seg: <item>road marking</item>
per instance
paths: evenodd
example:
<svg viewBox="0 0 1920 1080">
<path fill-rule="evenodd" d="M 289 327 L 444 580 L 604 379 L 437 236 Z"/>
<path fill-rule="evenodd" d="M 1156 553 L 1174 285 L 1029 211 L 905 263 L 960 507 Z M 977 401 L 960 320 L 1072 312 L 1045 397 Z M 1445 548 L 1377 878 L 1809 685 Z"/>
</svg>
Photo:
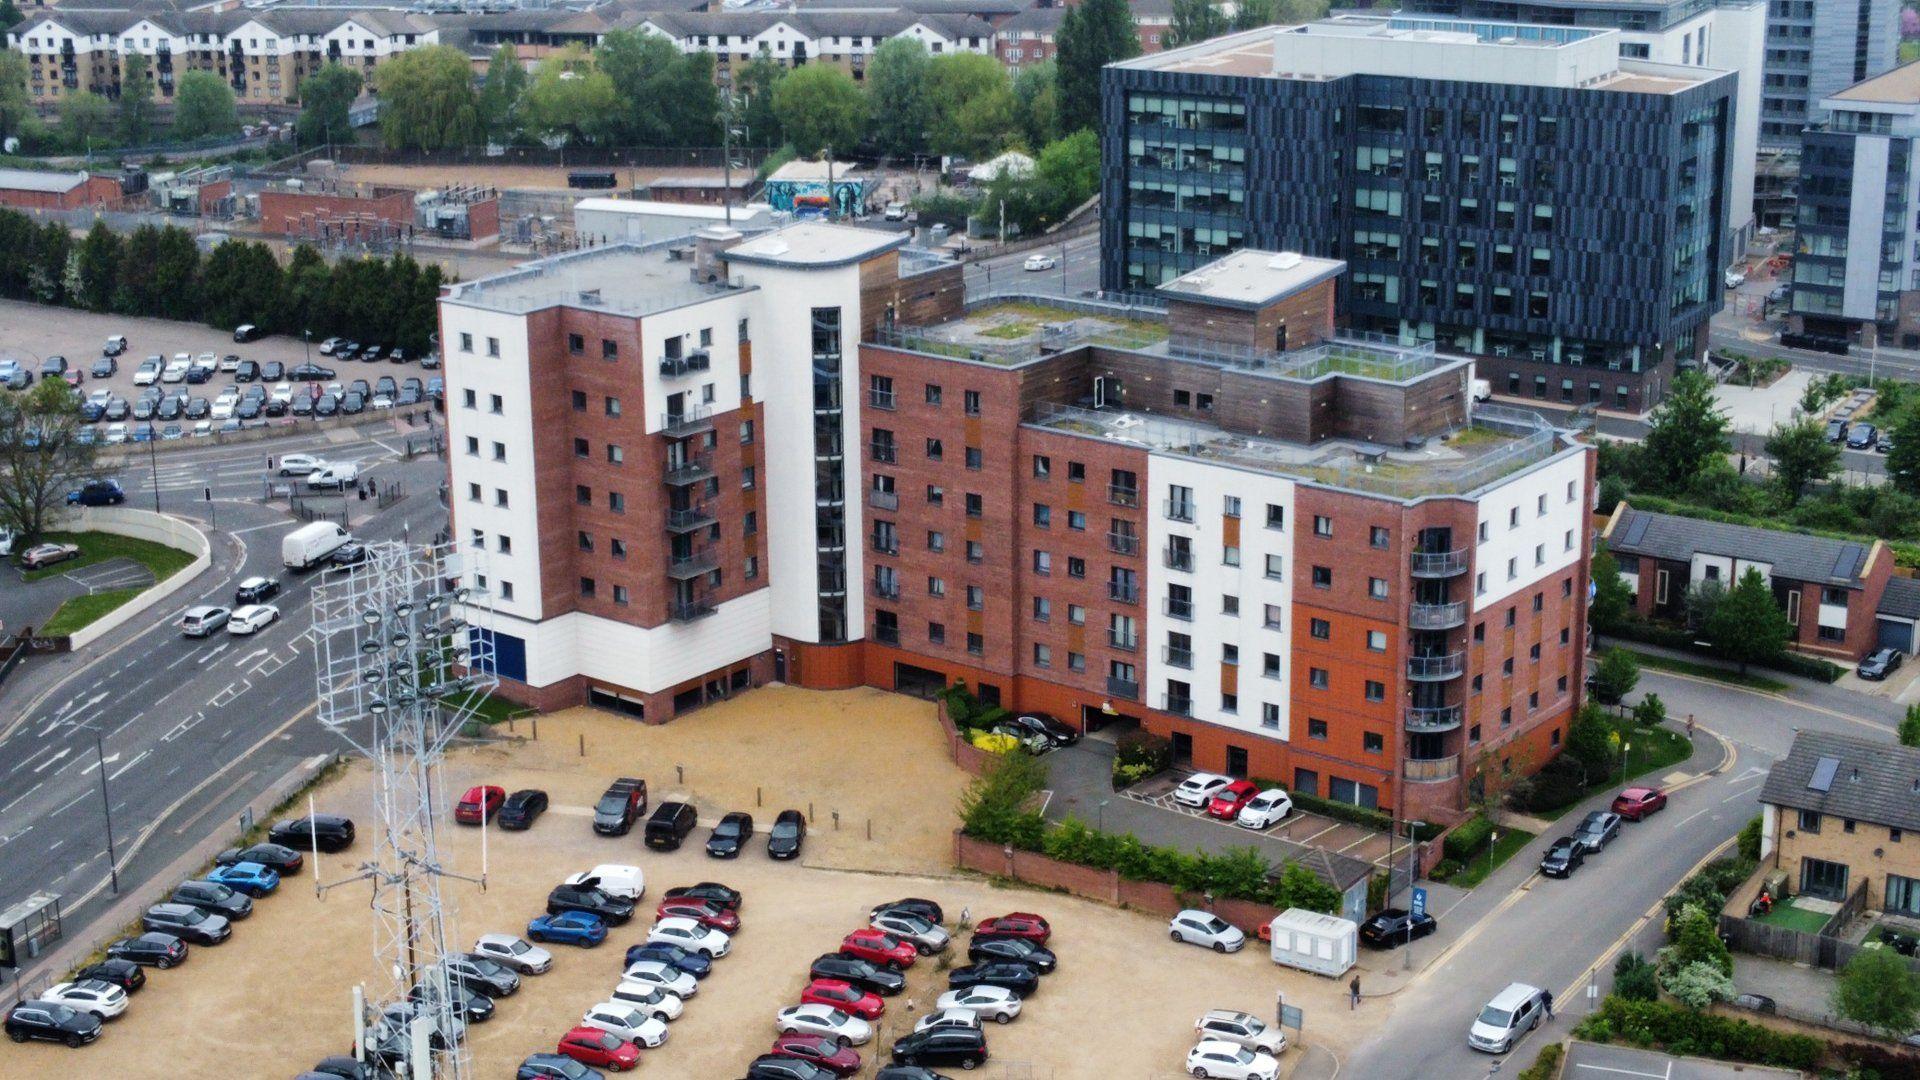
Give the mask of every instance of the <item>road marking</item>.
<svg viewBox="0 0 1920 1080">
<path fill-rule="evenodd" d="M 97 768 L 104 764 L 111 764 L 120 760 L 120 754 L 116 754 L 107 756 L 103 759 L 97 759 L 93 762 L 88 763 L 82 770 L 82 775 L 89 775 Z"/>
<path fill-rule="evenodd" d="M 1722 800 L 1722 803 L 1731 802 L 1739 799 L 1751 797 L 1752 793 L 1758 790 L 1765 785 L 1754 785 L 1738 791 Z"/>
<path fill-rule="evenodd" d="M 201 658 L 203 662 L 209 663 L 233 644 L 230 640 L 222 643 Z"/>
<path fill-rule="evenodd" d="M 220 802 L 257 774 L 258 769 L 252 769 L 235 780 L 236 781 L 208 800 L 205 806 L 173 830 L 174 835 L 180 835 L 217 807 Z"/>
<path fill-rule="evenodd" d="M 150 755 L 150 750 L 143 750 L 137 756 L 107 777 L 110 781 L 119 779 L 124 774 Z"/>
<path fill-rule="evenodd" d="M 197 712 L 192 716 L 182 721 L 162 736 L 162 742 L 170 742 L 189 731 L 206 717 L 204 712 Z"/>
<path fill-rule="evenodd" d="M 1628 1069 L 1575 1063 L 1575 1068 L 1585 1070 L 1644 1077 L 1652 1077 L 1658 1080 L 1670 1080 L 1673 1065 L 1669 1061 L 1665 1073 L 1651 1073 Z"/>
<path fill-rule="evenodd" d="M 83 793 L 55 810 L 51 816 L 56 816 L 62 813 L 76 805 L 89 796 Z"/>
<path fill-rule="evenodd" d="M 47 761 L 37 767 L 32 771 L 36 774 L 40 773 L 53 764 L 71 753 L 71 748 L 63 748 Z"/>
<path fill-rule="evenodd" d="M 4 841 L 0 841 L 0 843 L 10 842 L 24 836 L 34 828 L 34 825 L 30 824 L 27 827 L 14 834 L 7 837 Z"/>
<path fill-rule="evenodd" d="M 3 814 L 33 793 L 38 790 L 40 784 L 36 783 L 28 788 L 4 806 L 0 806 L 0 814 Z"/>
<path fill-rule="evenodd" d="M 108 736 L 116 735 L 131 725 L 145 715 L 145 710 L 141 710 L 131 716 L 113 729 Z"/>
<path fill-rule="evenodd" d="M 237 669 L 244 668 L 249 664 L 254 661 L 269 654 L 270 650 L 262 648 L 237 659 L 237 660 L 232 666 Z"/>
</svg>

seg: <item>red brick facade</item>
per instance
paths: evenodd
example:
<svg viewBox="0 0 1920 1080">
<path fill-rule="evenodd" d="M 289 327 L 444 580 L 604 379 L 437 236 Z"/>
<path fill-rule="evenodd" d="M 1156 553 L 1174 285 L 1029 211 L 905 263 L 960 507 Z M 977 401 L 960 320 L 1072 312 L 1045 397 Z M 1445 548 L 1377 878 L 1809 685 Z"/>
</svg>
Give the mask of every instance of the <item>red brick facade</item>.
<svg viewBox="0 0 1920 1080">
<path fill-rule="evenodd" d="M 60 192 L 0 187 L 0 206 L 24 209 L 44 209 L 67 210 L 89 207 L 117 206 L 122 198 L 122 187 L 116 178 L 89 174 L 70 189 Z"/>
</svg>

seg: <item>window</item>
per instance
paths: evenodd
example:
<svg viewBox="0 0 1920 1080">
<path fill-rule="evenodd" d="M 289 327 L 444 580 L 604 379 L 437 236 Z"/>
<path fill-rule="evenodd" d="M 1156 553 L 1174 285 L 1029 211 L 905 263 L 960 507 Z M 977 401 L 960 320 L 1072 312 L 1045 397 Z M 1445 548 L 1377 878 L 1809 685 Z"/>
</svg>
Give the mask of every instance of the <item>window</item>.
<svg viewBox="0 0 1920 1080">
<path fill-rule="evenodd" d="M 1330 517 L 1319 515 L 1314 515 L 1313 535 L 1324 538 L 1333 536 L 1333 525 Z"/>
<path fill-rule="evenodd" d="M 592 535 L 584 531 L 580 531 L 577 535 L 577 545 L 582 552 L 591 553 L 594 549 L 594 541 Z"/>
<path fill-rule="evenodd" d="M 1240 600 L 1238 596 L 1232 595 L 1222 595 L 1222 614 L 1237 617 L 1240 612 Z"/>
<path fill-rule="evenodd" d="M 479 441 L 477 437 L 467 436 L 466 441 L 466 453 L 470 456 L 478 457 L 479 453 Z M 586 456 L 586 439 L 575 439 L 575 448 L 576 456 Z"/>
<path fill-rule="evenodd" d="M 618 513 L 624 513 L 624 494 L 617 492 L 609 492 L 608 497 L 608 508 L 611 512 Z"/>
<path fill-rule="evenodd" d="M 1225 517 L 1238 519 L 1241 515 L 1241 499 L 1236 496 L 1224 496 L 1223 513 Z"/>
<path fill-rule="evenodd" d="M 572 408 L 577 412 L 584 412 L 587 408 L 587 396 L 584 391 L 572 391 L 571 398 Z M 473 391 L 467 391 L 468 407 L 473 407 Z"/>
<path fill-rule="evenodd" d="M 463 406 L 468 409 L 477 409 L 477 395 L 475 390 L 471 389 L 463 390 Z"/>
<path fill-rule="evenodd" d="M 748 511 L 743 515 L 742 536 L 748 536 L 757 535 L 757 511 Z"/>
<path fill-rule="evenodd" d="M 979 391 L 966 389 L 963 393 L 963 407 L 966 414 L 972 416 L 981 416 L 981 395 Z"/>
<path fill-rule="evenodd" d="M 1071 461 L 1068 464 L 1068 480 L 1072 483 L 1085 483 L 1085 466 L 1083 462 Z"/>
<path fill-rule="evenodd" d="M 1365 699 L 1369 702 L 1383 702 L 1385 698 L 1385 684 L 1379 681 L 1367 680 L 1364 687 Z"/>
<path fill-rule="evenodd" d="M 1052 565 L 1050 552 L 1035 550 L 1032 557 L 1033 563 L 1033 572 L 1038 575 L 1050 575 Z"/>
<path fill-rule="evenodd" d="M 983 452 L 980 448 L 972 447 L 966 447 L 964 453 L 965 467 L 970 470 L 979 470 L 983 468 Z"/>
<path fill-rule="evenodd" d="M 1268 678 L 1279 678 L 1281 673 L 1281 659 L 1279 655 L 1274 653 L 1263 653 L 1262 676 Z"/>
<path fill-rule="evenodd" d="M 1797 827 L 1800 832 L 1811 834 L 1816 834 L 1820 833 L 1821 815 L 1818 811 L 1803 810 L 1798 811 L 1798 822 Z"/>
<path fill-rule="evenodd" d="M 1036 667 L 1047 668 L 1052 666 L 1052 656 L 1050 646 L 1036 642 L 1033 646 L 1033 661 Z"/>
<path fill-rule="evenodd" d="M 1068 556 L 1068 575 L 1073 578 L 1082 579 L 1086 577 L 1086 564 L 1084 558 L 1077 556 Z"/>
<path fill-rule="evenodd" d="M 464 332 L 460 334 L 460 351 L 467 353 L 473 353 L 473 334 Z"/>
<path fill-rule="evenodd" d="M 624 559 L 627 555 L 627 549 L 625 541 L 619 538 L 611 538 L 609 544 L 609 551 L 613 558 L 620 559 Z"/>
<path fill-rule="evenodd" d="M 507 508 L 510 504 L 508 492 L 504 489 L 496 488 L 494 494 L 494 503 L 496 507 Z"/>
<path fill-rule="evenodd" d="M 1370 528 L 1370 546 L 1377 549 L 1384 549 L 1390 546 L 1390 530 L 1384 527 L 1374 526 Z"/>
<path fill-rule="evenodd" d="M 1262 712 L 1261 723 L 1263 728 L 1278 729 L 1280 722 L 1279 706 L 1274 703 L 1262 703 Z"/>
<path fill-rule="evenodd" d="M 1312 586 L 1317 589 L 1331 589 L 1333 577 L 1331 568 L 1322 566 L 1313 566 L 1311 573 Z"/>
<path fill-rule="evenodd" d="M 1370 753 L 1382 753 L 1384 749 L 1384 737 L 1378 733 L 1369 732 L 1363 734 L 1363 751 Z"/>
<path fill-rule="evenodd" d="M 1035 503 L 1033 507 L 1033 523 L 1036 527 L 1044 529 L 1050 528 L 1051 518 L 1051 509 L 1047 504 Z"/>
<path fill-rule="evenodd" d="M 1285 610 L 1278 605 L 1265 604 L 1263 614 L 1265 627 L 1271 629 L 1284 629 L 1285 623 Z"/>
<path fill-rule="evenodd" d="M 965 557 L 968 562 L 978 564 L 984 562 L 984 547 L 979 541 L 967 541 L 965 547 Z"/>
<path fill-rule="evenodd" d="M 1330 640 L 1331 634 L 1330 620 L 1318 618 L 1311 618 L 1310 623 L 1310 637 L 1319 640 Z"/>
<path fill-rule="evenodd" d="M 616 418 L 621 417 L 622 411 L 620 399 L 612 396 L 605 396 L 604 401 L 604 412 L 607 417 Z"/>
<path fill-rule="evenodd" d="M 936 438 L 927 438 L 925 444 L 925 455 L 930 460 L 943 460 L 943 445 L 941 440 Z"/>
<path fill-rule="evenodd" d="M 935 485 L 928 485 L 926 492 L 926 501 L 931 506 L 939 506 L 944 504 L 944 489 Z"/>
<path fill-rule="evenodd" d="M 490 396 L 490 413 L 494 415 L 502 415 L 504 408 L 504 401 L 501 395 L 495 394 Z"/>
<path fill-rule="evenodd" d="M 752 444 L 755 440 L 755 422 L 751 419 L 746 419 L 741 422 L 739 440 L 741 445 Z"/>
<path fill-rule="evenodd" d="M 946 629 L 943 623 L 931 622 L 928 625 L 928 639 L 931 644 L 944 644 L 946 636 Z"/>
<path fill-rule="evenodd" d="M 1043 597 L 1034 597 L 1032 603 L 1032 618 L 1036 621 L 1044 622 L 1050 621 L 1051 609 L 1050 599 Z"/>
<path fill-rule="evenodd" d="M 1241 550 L 1238 546 L 1228 545 L 1223 545 L 1222 552 L 1222 564 L 1226 566 L 1237 567 L 1241 565 Z"/>
<path fill-rule="evenodd" d="M 970 632 L 967 635 L 967 652 L 974 655 L 982 655 L 984 651 L 984 639 L 982 634 Z"/>
<path fill-rule="evenodd" d="M 500 354 L 500 346 L 499 339 L 495 337 L 487 337 L 487 355 L 491 357 L 498 357 Z"/>
<path fill-rule="evenodd" d="M 1043 455 L 1032 455 L 1032 469 L 1034 478 L 1043 479 L 1050 477 L 1051 469 L 1050 457 Z"/>
<path fill-rule="evenodd" d="M 1321 719 L 1309 718 L 1307 722 L 1307 732 L 1310 739 L 1325 741 L 1328 737 L 1328 729 L 1327 722 Z"/>
<path fill-rule="evenodd" d="M 1311 667 L 1309 671 L 1309 683 L 1312 688 L 1322 690 L 1329 689 L 1329 676 L 1326 669 Z"/>
<path fill-rule="evenodd" d="M 606 448 L 606 456 L 609 463 L 614 464 L 622 464 L 624 460 L 624 450 L 619 444 L 608 444 Z"/>
<path fill-rule="evenodd" d="M 1071 603 L 1068 607 L 1068 621 L 1071 625 L 1084 626 L 1086 617 L 1086 609 L 1081 605 Z"/>
<path fill-rule="evenodd" d="M 1085 512 L 1070 510 L 1067 516 L 1068 529 L 1075 531 L 1085 531 L 1087 520 Z"/>
<path fill-rule="evenodd" d="M 1085 657 L 1081 653 L 1069 651 L 1068 656 L 1068 666 L 1069 670 L 1079 673 L 1084 673 L 1086 669 Z"/>
<path fill-rule="evenodd" d="M 579 592 L 582 597 L 591 598 L 596 595 L 596 580 L 590 577 L 583 577 L 579 579 Z"/>
<path fill-rule="evenodd" d="M 584 339 L 583 335 L 575 333 L 568 333 L 567 338 L 568 353 L 576 356 L 583 355 L 585 351 Z"/>
<path fill-rule="evenodd" d="M 927 547 L 929 551 L 937 553 L 944 551 L 944 533 L 937 531 L 929 531 L 927 534 Z"/>
<path fill-rule="evenodd" d="M 1388 580 L 1372 576 L 1369 580 L 1369 596 L 1374 599 L 1381 600 L 1387 599 L 1389 592 Z"/>
<path fill-rule="evenodd" d="M 966 493 L 965 498 L 965 512 L 968 517 L 978 518 L 983 516 L 984 510 L 983 496 L 977 493 Z"/>
<path fill-rule="evenodd" d="M 1381 652 L 1386 651 L 1388 645 L 1386 632 L 1377 630 L 1369 630 L 1366 635 L 1366 646 L 1370 651 Z"/>
<path fill-rule="evenodd" d="M 926 404 L 938 406 L 942 403 L 942 387 L 937 384 L 925 384 L 924 391 L 924 399 Z"/>
<path fill-rule="evenodd" d="M 1285 525 L 1285 508 L 1275 504 L 1266 504 L 1266 527 L 1272 529 L 1283 529 Z"/>
<path fill-rule="evenodd" d="M 741 489 L 750 490 L 756 487 L 757 481 L 757 466 L 744 466 L 741 471 Z"/>
</svg>

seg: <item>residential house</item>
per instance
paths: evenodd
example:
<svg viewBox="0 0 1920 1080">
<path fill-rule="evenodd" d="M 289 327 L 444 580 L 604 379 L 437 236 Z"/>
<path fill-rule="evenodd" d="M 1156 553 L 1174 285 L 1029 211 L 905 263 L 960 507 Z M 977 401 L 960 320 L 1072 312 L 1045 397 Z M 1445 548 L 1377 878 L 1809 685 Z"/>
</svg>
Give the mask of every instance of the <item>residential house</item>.
<svg viewBox="0 0 1920 1080">
<path fill-rule="evenodd" d="M 1797 733 L 1789 753 L 1773 765 L 1759 796 L 1763 806 L 1762 863 L 1785 871 L 1794 893 L 1842 902 L 1864 887 L 1866 909 L 1920 918 L 1920 750 L 1879 740 L 1806 729 Z"/>
</svg>

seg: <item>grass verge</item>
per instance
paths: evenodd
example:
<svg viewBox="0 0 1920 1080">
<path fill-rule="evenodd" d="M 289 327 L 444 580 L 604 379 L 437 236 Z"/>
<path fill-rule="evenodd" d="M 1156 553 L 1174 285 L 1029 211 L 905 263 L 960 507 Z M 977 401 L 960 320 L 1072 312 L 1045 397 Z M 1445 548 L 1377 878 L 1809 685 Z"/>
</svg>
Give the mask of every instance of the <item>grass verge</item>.
<svg viewBox="0 0 1920 1080">
<path fill-rule="evenodd" d="M 1628 745 L 1624 771 L 1614 771 L 1587 787 L 1576 799 L 1557 809 L 1549 811 L 1528 811 L 1529 815 L 1545 821 L 1555 821 L 1592 796 L 1648 774 L 1662 771 L 1689 758 L 1694 748 L 1684 734 L 1664 728 L 1630 727 L 1626 736 Z"/>
<path fill-rule="evenodd" d="M 194 557 L 189 553 L 154 542 L 103 532 L 87 532 L 75 533 L 51 532 L 42 535 L 36 542 L 77 544 L 80 549 L 79 557 L 56 565 L 23 573 L 25 580 L 34 581 L 116 558 L 125 558 L 144 565 L 153 573 L 156 583 L 167 579 L 191 564 Z"/>
<path fill-rule="evenodd" d="M 535 711 L 504 698 L 487 694 L 480 695 L 477 704 L 473 704 L 474 712 L 473 719 L 480 723 L 490 725 L 498 724 L 530 714 Z M 476 695 L 470 694 L 465 697 L 450 699 L 448 703 L 450 707 L 467 707 Z"/>
<path fill-rule="evenodd" d="M 1459 872 L 1449 879 L 1449 884 L 1464 888 L 1474 888 L 1512 856 L 1527 845 L 1537 834 L 1519 828 L 1501 827 L 1497 840 L 1486 850 L 1476 855 L 1465 864 Z"/>
<path fill-rule="evenodd" d="M 1789 689 L 1788 683 L 1751 673 L 1745 674 L 1713 665 L 1627 648 L 1627 652 L 1644 668 L 1686 675 L 1772 693 L 1780 693 Z"/>
<path fill-rule="evenodd" d="M 110 590 L 70 598 L 37 630 L 37 634 L 48 637 L 57 637 L 70 635 L 100 619 L 146 590 L 142 587 Z"/>
</svg>

